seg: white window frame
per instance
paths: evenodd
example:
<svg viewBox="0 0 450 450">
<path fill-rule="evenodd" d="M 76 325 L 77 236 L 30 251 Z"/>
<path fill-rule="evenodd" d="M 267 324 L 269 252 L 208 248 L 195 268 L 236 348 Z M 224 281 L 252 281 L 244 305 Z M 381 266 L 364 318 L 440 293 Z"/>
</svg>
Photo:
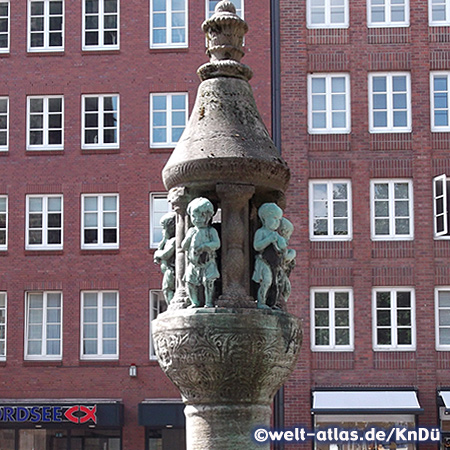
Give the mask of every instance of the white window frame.
<svg viewBox="0 0 450 450">
<path fill-rule="evenodd" d="M 27 96 L 27 151 L 58 150 L 64 150 L 64 97 L 60 95 L 52 95 L 48 96 Z M 31 144 L 30 140 L 31 126 L 31 114 L 42 115 L 43 122 L 42 131 L 43 135 L 42 140 L 43 140 L 42 144 Z M 38 113 L 31 113 L 31 100 L 35 99 L 42 99 L 43 103 L 43 111 Z M 61 144 L 49 144 L 49 133 L 54 130 L 60 130 L 61 134 Z M 49 115 L 61 115 L 61 128 L 50 128 L 49 121 Z M 61 111 L 59 112 L 55 111 L 49 112 L 49 99 L 61 99 Z M 38 130 L 37 128 L 32 130 Z"/>
<path fill-rule="evenodd" d="M 59 195 L 26 195 L 26 225 L 25 246 L 26 250 L 63 250 L 64 213 L 63 196 L 58 194 Z M 29 207 L 30 199 L 34 198 L 38 198 L 42 199 L 42 211 L 39 213 L 42 214 L 42 227 L 40 229 L 42 233 L 42 244 L 33 244 L 29 242 L 30 222 L 30 214 L 32 214 Z M 48 216 L 52 213 L 59 213 L 56 211 L 49 211 L 48 203 L 51 198 L 59 198 L 61 202 L 61 208 L 60 212 L 61 220 L 61 227 L 51 227 L 51 229 L 56 230 L 60 229 L 61 237 L 61 244 L 48 244 L 48 233 L 50 229 L 48 222 Z"/>
<path fill-rule="evenodd" d="M 168 196 L 167 192 L 165 193 L 151 193 L 150 196 L 150 248 L 157 248 L 160 242 L 154 240 L 154 234 L 156 229 L 163 230 L 158 220 L 155 219 L 154 214 L 162 211 L 156 211 L 154 204 L 154 199 L 163 199 L 167 200 L 167 211 L 164 212 L 167 213 L 173 210 L 171 204 L 168 200 Z"/>
<path fill-rule="evenodd" d="M 188 31 L 189 27 L 188 18 L 189 18 L 188 11 L 188 1 L 184 0 L 184 17 L 185 27 L 184 25 L 185 33 L 185 41 L 180 43 L 176 42 L 172 42 L 172 13 L 174 13 L 171 8 L 171 0 L 165 0 L 166 2 L 165 17 L 166 15 L 166 26 L 162 29 L 166 29 L 166 41 L 163 43 L 158 43 L 154 42 L 153 35 L 154 23 L 154 12 L 153 7 L 154 1 L 150 0 L 150 48 L 156 49 L 159 48 L 188 48 L 189 38 Z"/>
<path fill-rule="evenodd" d="M 314 179 L 309 181 L 309 218 L 310 240 L 313 241 L 347 241 L 352 240 L 352 197 L 351 180 L 347 179 Z M 314 235 L 314 185 L 318 184 L 327 184 L 327 207 L 328 215 L 326 216 L 328 229 L 327 235 Z M 334 227 L 334 219 L 344 219 L 344 217 L 334 217 L 333 188 L 335 184 L 347 184 L 347 213 L 348 235 L 343 235 L 335 234 Z"/>
<path fill-rule="evenodd" d="M 416 330 L 415 297 L 415 292 L 413 288 L 409 287 L 378 287 L 372 289 L 372 325 L 373 351 L 416 351 Z M 391 345 L 381 345 L 377 343 L 377 310 L 376 297 L 378 292 L 389 292 L 391 301 L 390 313 Z M 410 292 L 411 307 L 411 344 L 407 345 L 398 344 L 398 334 L 397 334 L 399 327 L 397 323 L 397 315 L 398 311 L 397 302 L 397 292 Z M 380 328 L 388 328 L 387 326 Z"/>
<path fill-rule="evenodd" d="M 375 241 L 396 240 L 414 240 L 414 209 L 413 184 L 411 179 L 374 179 L 370 181 L 371 215 L 371 239 Z M 408 234 L 397 234 L 395 231 L 395 218 L 405 218 L 408 216 L 395 216 L 395 203 L 394 192 L 396 183 L 408 184 L 409 219 L 410 227 Z M 388 206 L 389 234 L 383 235 L 375 235 L 375 184 L 388 184 L 388 199 L 383 201 L 388 201 Z M 401 201 L 405 199 L 398 199 Z"/>
<path fill-rule="evenodd" d="M 235 0 L 233 3 L 236 9 L 236 14 L 242 19 L 244 19 L 244 8 L 245 2 L 244 0 L 240 0 L 241 6 L 239 9 L 237 5 Z M 206 19 L 210 18 L 214 13 L 215 7 L 211 10 L 210 7 L 210 0 L 205 0 L 205 15 Z M 219 1 L 220 0 L 215 0 L 216 5 Z"/>
<path fill-rule="evenodd" d="M 6 144 L 4 145 L 0 145 L 0 152 L 7 152 L 9 149 L 9 97 L 2 96 L 1 98 L 0 96 L 0 101 L 6 100 L 6 112 L 1 112 L 0 110 L 0 118 L 5 117 L 5 126 L 2 130 L 0 127 L 0 132 L 4 132 L 6 135 Z"/>
<path fill-rule="evenodd" d="M 450 132 L 450 71 L 434 71 L 430 73 L 430 94 L 431 132 Z M 447 102 L 447 108 L 439 108 L 439 110 L 444 110 L 447 114 L 447 120 L 448 124 L 445 126 L 435 124 L 435 97 L 434 82 L 436 77 L 447 77 L 447 91 L 437 91 L 442 93 L 446 92 Z"/>
<path fill-rule="evenodd" d="M 400 27 L 410 27 L 410 9 L 409 0 L 404 0 L 405 2 L 404 8 L 405 8 L 404 15 L 404 21 L 400 22 L 395 22 L 391 21 L 392 13 L 391 9 L 393 5 L 393 0 L 384 0 L 385 16 L 385 22 L 372 22 L 372 13 L 371 9 L 373 0 L 367 0 L 367 26 L 370 28 L 377 28 Z"/>
<path fill-rule="evenodd" d="M 370 133 L 403 133 L 412 131 L 411 104 L 411 78 L 409 72 L 374 72 L 369 74 L 369 129 Z M 393 98 L 394 94 L 393 89 L 393 77 L 397 76 L 406 76 L 406 103 L 407 125 L 402 127 L 398 126 L 394 126 L 394 119 Z M 373 77 L 386 77 L 386 104 L 387 123 L 386 127 L 375 127 L 373 118 L 374 112 L 373 97 L 374 93 L 373 88 Z"/>
<path fill-rule="evenodd" d="M 448 204 L 448 182 L 450 181 L 446 174 L 441 175 L 433 178 L 433 221 L 434 239 L 450 239 L 449 228 L 449 220 L 448 213 L 449 215 Z M 438 195 L 437 183 L 441 183 L 442 187 L 442 194 Z M 440 218 L 442 218 L 442 230 L 438 223 Z M 438 205 L 439 202 L 440 208 Z"/>
<path fill-rule="evenodd" d="M 0 311 L 3 312 L 4 318 L 3 324 L 0 320 L 0 331 L 3 327 L 3 338 L 2 335 L 1 331 L 0 333 L 0 343 L 3 343 L 4 350 L 3 355 L 0 351 L 0 361 L 4 361 L 6 360 L 7 352 L 7 292 L 5 291 L 0 291 L 0 300 L 3 296 L 3 301 L 4 305 L 3 307 L 0 303 Z"/>
<path fill-rule="evenodd" d="M 80 347 L 80 359 L 85 360 L 115 360 L 119 359 L 119 310 L 120 305 L 119 298 L 119 292 L 115 290 L 105 290 L 103 291 L 81 291 L 81 331 L 80 336 L 81 340 Z M 85 320 L 84 322 L 85 309 L 84 305 L 85 301 L 85 294 L 96 294 L 97 298 L 97 304 L 96 308 L 97 312 L 97 337 L 95 338 L 97 342 L 97 354 L 84 354 L 84 332 Z M 104 354 L 103 349 L 103 326 L 105 323 L 103 319 L 103 312 L 104 294 L 114 293 L 116 297 L 116 322 L 105 322 L 109 324 L 115 324 L 116 328 L 116 353 L 112 354 Z M 105 338 L 106 339 L 112 340 L 115 338 Z"/>
<path fill-rule="evenodd" d="M 343 351 L 348 352 L 354 350 L 354 319 L 353 296 L 353 290 L 350 288 L 324 288 L 311 288 L 310 302 L 311 306 L 310 312 L 311 316 L 311 350 L 319 352 L 322 351 Z M 316 309 L 315 304 L 315 293 L 324 293 L 328 294 L 329 305 L 327 309 L 324 308 L 319 310 L 328 310 L 329 326 L 328 324 L 330 344 L 328 345 L 322 345 L 316 344 L 316 340 L 315 333 L 316 329 L 315 316 Z M 347 293 L 349 302 L 348 313 L 349 323 L 349 327 L 336 327 L 336 322 L 335 324 L 337 310 L 347 310 L 347 308 L 336 308 L 335 297 L 336 293 Z M 336 332 L 337 328 L 342 328 L 349 329 L 349 345 L 340 345 L 336 344 Z"/>
<path fill-rule="evenodd" d="M 64 32 L 65 26 L 64 22 L 65 14 L 64 7 L 65 9 L 65 4 L 64 0 L 61 0 L 62 6 L 62 19 L 61 30 L 62 44 L 58 46 L 50 46 L 50 2 L 55 0 L 28 0 L 28 28 L 27 39 L 28 45 L 27 52 L 47 52 L 60 51 L 64 50 Z M 42 2 L 44 5 L 43 22 L 44 20 L 44 28 L 42 32 L 44 36 L 44 41 L 43 46 L 39 47 L 32 47 L 31 40 L 32 33 L 31 24 L 31 4 L 37 1 Z"/>
<path fill-rule="evenodd" d="M 25 360 L 62 360 L 63 342 L 63 295 L 61 291 L 29 291 L 25 293 L 25 309 L 26 313 L 25 324 Z M 34 295 L 32 294 L 42 295 L 43 299 L 43 312 L 41 325 L 42 329 L 40 338 L 41 342 L 41 355 L 29 355 L 29 339 L 30 311 L 29 305 L 30 301 L 30 295 Z M 59 324 L 60 330 L 60 335 L 59 339 L 60 346 L 60 351 L 58 355 L 47 355 L 47 341 L 50 340 L 47 336 L 47 327 L 48 323 L 52 323 Z M 60 322 L 48 322 L 48 313 L 49 309 L 48 304 L 48 294 L 59 294 L 60 298 L 60 307 L 58 308 L 60 312 Z M 58 340 L 58 339 L 50 339 L 53 340 Z"/>
<path fill-rule="evenodd" d="M 103 50 L 120 50 L 120 0 L 117 0 L 117 44 L 104 44 L 105 20 L 105 14 L 113 14 L 105 12 L 104 4 L 104 0 L 98 0 L 99 4 L 98 19 L 98 45 L 90 45 L 86 44 L 86 32 L 90 31 L 86 27 L 86 19 L 91 13 L 86 13 L 86 0 L 82 0 L 82 11 L 83 15 L 82 24 L 82 50 L 85 51 L 96 50 L 94 51 Z"/>
<path fill-rule="evenodd" d="M 149 300 L 150 322 L 150 333 L 149 340 L 150 344 L 149 351 L 149 360 L 157 360 L 157 358 L 152 336 L 152 321 L 157 318 L 158 315 L 167 310 L 167 304 L 165 300 L 164 295 L 162 290 L 150 290 L 149 295 Z"/>
<path fill-rule="evenodd" d="M 6 225 L 4 229 L 2 229 L 4 228 L 0 229 L 5 231 L 5 244 L 0 244 L 0 251 L 6 251 L 8 247 L 8 196 L 6 195 L 0 195 L 0 199 L 5 199 L 5 211 L 0 211 L 0 214 L 5 214 L 5 223 Z"/>
<path fill-rule="evenodd" d="M 119 236 L 120 202 L 119 194 L 115 193 L 104 193 L 100 194 L 82 194 L 81 199 L 81 249 L 101 249 L 99 250 L 115 249 L 119 249 Z M 85 199 L 89 197 L 97 197 L 97 208 L 96 212 L 97 216 L 97 227 L 87 227 L 87 229 L 97 229 L 98 243 L 85 243 L 85 212 L 90 213 L 94 213 L 94 211 L 85 211 Z M 109 229 L 116 229 L 117 241 L 116 243 L 103 243 L 104 219 L 103 214 L 106 212 L 116 212 L 116 227 L 105 227 Z M 116 201 L 117 209 L 114 211 L 110 210 L 106 211 L 104 209 L 104 197 L 116 197 Z"/>
<path fill-rule="evenodd" d="M 350 86 L 350 77 L 348 73 L 331 73 L 327 74 L 321 73 L 319 74 L 312 74 L 308 75 L 308 132 L 311 134 L 348 134 L 351 130 L 351 110 L 350 103 L 351 99 Z M 313 101 L 314 95 L 312 91 L 313 79 L 325 79 L 325 93 L 320 95 L 325 95 L 326 108 L 324 112 L 326 116 L 326 124 L 325 128 L 315 128 L 313 124 Z M 343 112 L 340 110 L 333 110 L 333 95 L 342 95 L 342 93 L 332 93 L 332 83 L 335 78 L 345 78 L 345 109 L 346 127 L 333 127 L 332 120 L 333 111 Z"/>
<path fill-rule="evenodd" d="M 82 128 L 81 132 L 82 134 L 82 149 L 118 149 L 120 146 L 120 98 L 119 94 L 87 94 L 82 96 L 82 116 L 81 120 Z M 95 111 L 86 111 L 86 99 L 95 97 L 98 101 L 97 117 L 98 119 L 98 126 L 94 128 L 88 127 L 85 126 L 86 114 L 95 114 Z M 104 143 L 104 133 L 105 129 L 116 129 L 117 138 L 117 142 L 113 143 Z M 86 143 L 86 138 L 85 133 L 89 129 L 98 129 L 98 143 Z M 117 109 L 109 111 L 104 109 L 105 99 L 110 97 L 116 97 Z M 105 127 L 105 114 L 112 114 L 116 114 L 117 122 L 115 127 Z"/>
<path fill-rule="evenodd" d="M 7 29 L 6 33 L 5 31 L 0 32 L 0 34 L 6 34 L 7 36 L 7 47 L 0 47 L 0 53 L 9 53 L 10 51 L 10 1 L 8 0 L 4 0 L 6 1 L 0 1 L 0 5 L 1 4 L 3 3 L 8 5 L 8 12 L 7 16 L 0 16 L 1 21 L 6 19 L 7 23 Z"/>
<path fill-rule="evenodd" d="M 449 26 L 450 24 L 450 1 L 448 0 L 441 0 L 441 4 L 444 5 L 445 13 L 445 19 L 443 20 L 433 20 L 433 10 L 432 12 L 433 6 L 433 0 L 428 0 L 429 27 L 430 26 Z"/>
<path fill-rule="evenodd" d="M 450 294 L 450 286 L 441 286 L 435 288 L 435 341 L 436 347 L 435 347 L 437 351 L 450 351 L 450 344 L 440 344 L 440 328 L 450 328 L 450 324 L 441 325 L 440 320 L 440 311 L 442 310 L 450 312 L 450 307 L 439 307 L 439 294 L 442 292 L 447 292 Z"/>
<path fill-rule="evenodd" d="M 172 141 L 172 130 L 174 127 L 172 124 L 172 113 L 183 110 L 173 110 L 172 105 L 172 100 L 173 96 L 179 96 L 184 95 L 185 99 L 185 123 L 183 131 L 186 128 L 188 120 L 188 109 L 189 105 L 188 100 L 188 93 L 182 92 L 174 92 L 170 93 L 154 93 L 150 94 L 150 148 L 174 148 L 178 141 Z M 154 142 L 154 128 L 165 128 L 160 126 L 154 127 L 153 124 L 153 116 L 154 112 L 163 111 L 161 110 L 154 111 L 153 103 L 153 98 L 164 96 L 166 97 L 166 109 L 164 110 L 166 114 L 166 142 Z M 176 128 L 180 128 L 178 125 Z"/>
<path fill-rule="evenodd" d="M 311 4 L 311 0 L 307 0 L 307 29 L 343 29 L 349 27 L 349 0 L 344 0 L 344 23 L 335 24 L 331 22 L 331 8 L 332 10 L 331 0 L 324 0 L 324 4 L 325 20 L 323 24 L 312 24 L 312 12 L 313 8 Z"/>
</svg>

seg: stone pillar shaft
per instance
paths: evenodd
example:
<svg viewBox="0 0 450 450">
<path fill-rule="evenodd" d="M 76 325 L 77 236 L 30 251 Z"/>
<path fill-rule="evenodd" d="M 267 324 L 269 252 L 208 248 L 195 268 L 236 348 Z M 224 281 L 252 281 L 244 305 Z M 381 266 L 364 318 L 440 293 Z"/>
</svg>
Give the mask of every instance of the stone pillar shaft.
<svg viewBox="0 0 450 450">
<path fill-rule="evenodd" d="M 249 201 L 255 191 L 255 187 L 251 185 L 219 183 L 215 188 L 221 202 L 222 214 L 222 293 L 217 306 L 237 307 L 252 306 L 252 300 L 249 296 L 250 292 L 249 255 Z"/>
<path fill-rule="evenodd" d="M 189 405 L 185 407 L 186 427 L 188 431 L 186 438 L 187 450 L 211 449 L 218 450 L 270 450 L 270 443 L 263 444 L 255 442 L 252 435 L 256 425 L 266 428 L 270 428 L 271 410 L 270 405 L 226 406 L 194 405 Z"/>
</svg>

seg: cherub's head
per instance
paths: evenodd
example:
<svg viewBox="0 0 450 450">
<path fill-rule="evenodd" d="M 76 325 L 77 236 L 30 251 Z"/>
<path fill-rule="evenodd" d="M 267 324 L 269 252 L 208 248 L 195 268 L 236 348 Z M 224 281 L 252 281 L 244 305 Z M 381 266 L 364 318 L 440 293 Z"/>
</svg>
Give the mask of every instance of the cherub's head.
<svg viewBox="0 0 450 450">
<path fill-rule="evenodd" d="M 289 220 L 284 217 L 282 217 L 280 223 L 280 225 L 278 231 L 281 236 L 288 242 L 293 232 L 294 228 L 293 224 Z"/>
<path fill-rule="evenodd" d="M 282 209 L 278 207 L 275 203 L 264 203 L 258 210 L 258 215 L 263 225 L 271 230 L 277 230 L 280 224 L 280 220 L 282 217 L 283 213 Z"/>
<path fill-rule="evenodd" d="M 208 199 L 201 197 L 195 199 L 190 202 L 187 208 L 187 212 L 189 215 L 194 226 L 199 228 L 203 228 L 207 226 L 214 214 L 214 208 L 212 204 Z"/>
<path fill-rule="evenodd" d="M 168 212 L 160 219 L 160 223 L 163 228 L 164 236 L 167 240 L 175 236 L 176 212 Z"/>
</svg>

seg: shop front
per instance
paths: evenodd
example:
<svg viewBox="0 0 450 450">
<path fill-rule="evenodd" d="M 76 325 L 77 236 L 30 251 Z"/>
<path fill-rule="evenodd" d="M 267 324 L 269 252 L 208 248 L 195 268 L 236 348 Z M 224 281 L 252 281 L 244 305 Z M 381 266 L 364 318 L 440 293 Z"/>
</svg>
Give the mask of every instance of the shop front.
<svg viewBox="0 0 450 450">
<path fill-rule="evenodd" d="M 139 424 L 145 427 L 146 443 L 145 450 L 182 450 L 186 449 L 184 404 L 178 400 L 150 400 L 139 403 Z"/>
<path fill-rule="evenodd" d="M 389 442 L 377 440 L 376 430 L 384 430 L 389 437 L 389 431 L 395 427 L 411 429 L 415 429 L 417 424 L 417 415 L 423 412 L 418 401 L 416 390 L 317 390 L 312 393 L 312 404 L 313 424 L 315 431 L 332 429 L 345 431 L 349 433 L 356 430 L 358 439 L 350 440 L 346 442 L 321 442 L 316 439 L 315 450 L 413 450 L 417 447 L 415 443 L 396 442 L 394 437 Z"/>
<path fill-rule="evenodd" d="M 121 402 L 98 402 L 90 400 L 79 400 L 71 402 L 37 401 L 32 402 L 4 401 L 0 404 L 0 450 L 121 450 L 121 433 L 123 422 L 123 408 Z"/>
</svg>

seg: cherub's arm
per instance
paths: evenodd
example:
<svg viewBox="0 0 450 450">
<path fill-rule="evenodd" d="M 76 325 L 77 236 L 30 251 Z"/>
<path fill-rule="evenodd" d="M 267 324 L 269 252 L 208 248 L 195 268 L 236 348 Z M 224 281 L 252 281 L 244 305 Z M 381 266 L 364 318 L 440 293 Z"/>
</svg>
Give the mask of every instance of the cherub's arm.
<svg viewBox="0 0 450 450">
<path fill-rule="evenodd" d="M 175 252 L 175 238 L 170 238 L 172 239 L 167 240 L 164 249 L 159 250 L 155 251 L 155 258 L 159 258 L 161 260 L 166 260 L 171 258 Z"/>
<path fill-rule="evenodd" d="M 268 231 L 270 232 L 266 234 L 266 229 L 265 231 L 262 227 L 256 231 L 253 244 L 254 248 L 257 252 L 261 252 L 262 251 L 271 244 L 276 242 L 277 240 L 277 233 L 273 231 Z"/>
<path fill-rule="evenodd" d="M 188 231 L 186 235 L 184 240 L 182 241 L 181 248 L 184 252 L 185 251 L 189 248 L 191 241 L 193 235 L 195 231 L 195 227 L 191 227 Z"/>
</svg>

